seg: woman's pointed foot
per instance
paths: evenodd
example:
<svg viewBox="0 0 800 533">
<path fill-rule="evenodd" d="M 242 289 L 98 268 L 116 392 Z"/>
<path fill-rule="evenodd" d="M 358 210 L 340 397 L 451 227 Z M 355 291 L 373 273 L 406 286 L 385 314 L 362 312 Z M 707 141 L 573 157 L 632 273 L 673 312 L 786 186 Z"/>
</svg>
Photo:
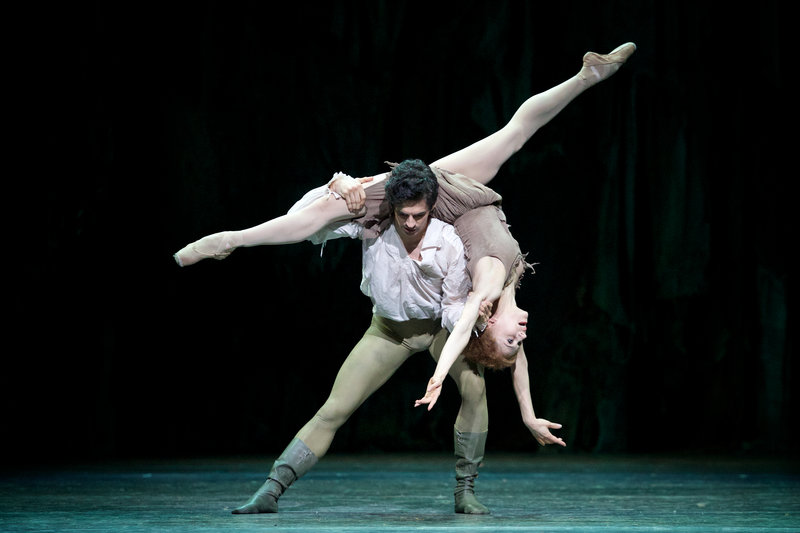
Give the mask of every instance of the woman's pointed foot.
<svg viewBox="0 0 800 533">
<path fill-rule="evenodd" d="M 587 52 L 583 58 L 583 67 L 578 74 L 579 78 L 584 81 L 590 86 L 606 79 L 615 73 L 622 65 L 637 49 L 636 45 L 632 42 L 628 42 L 616 48 L 611 52 L 607 54 L 598 54 L 594 52 Z"/>
<path fill-rule="evenodd" d="M 182 267 L 188 266 L 198 262 L 203 259 L 210 258 L 221 260 L 229 256 L 237 247 L 241 245 L 241 239 L 239 232 L 227 231 L 207 236 L 186 246 L 180 250 L 173 256 L 178 265 Z"/>
</svg>

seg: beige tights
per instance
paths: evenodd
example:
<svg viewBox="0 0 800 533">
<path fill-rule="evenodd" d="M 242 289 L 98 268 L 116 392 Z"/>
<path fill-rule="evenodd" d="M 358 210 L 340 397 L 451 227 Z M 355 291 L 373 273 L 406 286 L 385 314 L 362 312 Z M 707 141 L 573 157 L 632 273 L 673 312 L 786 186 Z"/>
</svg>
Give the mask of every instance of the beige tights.
<svg viewBox="0 0 800 533">
<path fill-rule="evenodd" d="M 490 182 L 503 164 L 523 146 L 539 128 L 545 125 L 576 97 L 589 87 L 589 83 L 576 76 L 529 98 L 520 106 L 506 126 L 491 135 L 434 162 L 430 165 L 468 176 L 483 184 Z M 301 242 L 332 222 L 354 218 L 343 200 L 326 197 L 317 200 L 304 208 L 276 218 L 245 230 L 225 232 L 208 236 L 194 245 L 207 256 L 231 251 L 238 247 L 285 244 Z M 185 264 L 190 264 L 199 259 L 188 257 L 194 253 L 181 250 L 180 254 Z"/>
<path fill-rule="evenodd" d="M 374 316 L 371 326 L 351 352 L 340 369 L 328 399 L 315 415 L 296 435 L 319 459 L 327 452 L 336 432 L 368 397 L 385 383 L 393 374 L 412 354 L 430 348 L 436 359 L 446 339 L 446 334 L 434 320 L 416 320 L 400 323 Z M 470 432 L 486 431 L 488 424 L 488 412 L 483 378 L 473 373 L 462 359 L 452 367 L 450 374 L 456 382 L 462 397 L 462 405 L 456 423 L 457 430 Z"/>
<path fill-rule="evenodd" d="M 507 124 L 501 129 L 467 147 L 438 160 L 431 165 L 467 176 L 485 185 L 492 180 L 504 163 L 513 155 L 522 148 L 537 130 L 549 122 L 575 98 L 590 86 L 587 82 L 575 76 L 554 87 L 528 98 L 518 109 Z"/>
</svg>

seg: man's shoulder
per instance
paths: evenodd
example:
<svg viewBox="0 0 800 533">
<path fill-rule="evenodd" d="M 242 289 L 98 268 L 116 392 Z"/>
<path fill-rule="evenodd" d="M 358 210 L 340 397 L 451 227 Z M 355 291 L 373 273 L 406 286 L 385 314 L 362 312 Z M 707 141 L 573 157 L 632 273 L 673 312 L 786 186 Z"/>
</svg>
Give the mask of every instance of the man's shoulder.
<svg viewBox="0 0 800 533">
<path fill-rule="evenodd" d="M 436 218 L 430 218 L 428 226 L 426 230 L 426 234 L 431 236 L 450 235 L 455 235 L 455 230 L 454 226 Z"/>
<path fill-rule="evenodd" d="M 449 246 L 457 248 L 463 248 L 463 244 L 455 230 L 454 226 L 438 219 L 431 218 L 429 224 L 426 234 L 437 242 L 439 246 Z"/>
<path fill-rule="evenodd" d="M 449 231 L 456 231 L 453 225 L 443 221 L 437 218 L 431 217 L 429 220 L 428 230 L 435 229 L 442 232 Z"/>
</svg>

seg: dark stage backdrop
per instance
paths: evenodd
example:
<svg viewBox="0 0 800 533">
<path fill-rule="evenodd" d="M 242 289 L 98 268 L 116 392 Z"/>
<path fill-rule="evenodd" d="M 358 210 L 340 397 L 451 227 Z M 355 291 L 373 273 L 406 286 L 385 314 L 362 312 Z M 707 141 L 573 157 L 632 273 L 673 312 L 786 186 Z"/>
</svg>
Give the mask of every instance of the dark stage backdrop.
<svg viewBox="0 0 800 533">
<path fill-rule="evenodd" d="M 617 75 L 582 95 L 531 140 L 502 170 L 492 185 L 502 194 L 513 232 L 537 270 L 525 279 L 517 301 L 532 314 L 527 342 L 536 414 L 562 424 L 568 452 L 797 452 L 797 362 L 794 358 L 796 276 L 789 259 L 794 206 L 781 156 L 793 148 L 784 125 L 786 15 L 775 0 L 741 11 L 707 3 L 638 1 L 583 2 L 492 1 L 434 2 L 384 1 L 270 4 L 266 2 L 58 3 L 18 17 L 25 34 L 16 44 L 22 98 L 12 103 L 25 119 L 12 133 L 26 189 L 18 204 L 26 210 L 6 234 L 6 259 L 22 270 L 7 278 L 11 296 L 2 382 L 2 420 L 7 462 L 279 452 L 326 398 L 338 367 L 368 325 L 371 303 L 360 292 L 360 246 L 356 241 L 331 241 L 323 253 L 310 243 L 238 250 L 230 258 L 179 269 L 170 256 L 187 243 L 213 231 L 245 228 L 284 213 L 302 194 L 340 170 L 359 176 L 383 171 L 383 162 L 413 157 L 431 161 L 499 129 L 523 100 L 575 74 L 586 50 L 605 52 L 630 39 L 640 48 Z M 419 354 L 357 412 L 337 436 L 331 452 L 450 450 L 459 395 L 450 381 L 433 413 L 412 409 L 434 367 L 428 354 Z M 537 451 L 538 446 L 521 423 L 508 372 L 488 373 L 491 427 L 489 451 Z"/>
</svg>

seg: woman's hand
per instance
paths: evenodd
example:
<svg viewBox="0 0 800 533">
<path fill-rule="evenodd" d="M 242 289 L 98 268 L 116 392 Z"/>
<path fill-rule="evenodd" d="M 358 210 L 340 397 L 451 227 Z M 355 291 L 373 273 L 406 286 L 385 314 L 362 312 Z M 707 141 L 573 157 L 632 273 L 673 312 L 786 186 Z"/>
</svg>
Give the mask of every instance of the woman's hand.
<svg viewBox="0 0 800 533">
<path fill-rule="evenodd" d="M 565 447 L 566 445 L 564 441 L 559 437 L 554 436 L 550 431 L 550 429 L 559 429 L 563 426 L 561 424 L 553 423 L 545 419 L 535 418 L 532 423 L 526 425 L 533 435 L 536 440 L 543 446 L 550 444 L 558 444 Z"/>
<path fill-rule="evenodd" d="M 425 396 L 421 399 L 415 401 L 415 407 L 425 404 L 428 404 L 428 412 L 432 409 L 438 399 L 441 392 L 442 380 L 432 377 L 429 381 Z"/>
<path fill-rule="evenodd" d="M 356 214 L 361 211 L 365 204 L 366 196 L 363 184 L 372 181 L 374 177 L 355 178 L 340 172 L 334 174 L 333 180 L 330 185 L 330 189 L 341 196 L 345 200 L 348 210 L 352 213 Z"/>
</svg>

